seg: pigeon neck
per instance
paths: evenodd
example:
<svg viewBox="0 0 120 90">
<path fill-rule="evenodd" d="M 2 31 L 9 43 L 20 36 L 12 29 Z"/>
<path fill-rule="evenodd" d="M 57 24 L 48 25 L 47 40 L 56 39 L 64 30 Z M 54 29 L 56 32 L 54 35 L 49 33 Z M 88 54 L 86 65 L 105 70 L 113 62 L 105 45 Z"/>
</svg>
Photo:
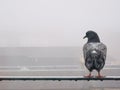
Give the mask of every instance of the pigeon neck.
<svg viewBox="0 0 120 90">
<path fill-rule="evenodd" d="M 96 43 L 100 43 L 100 39 L 98 38 L 94 38 L 92 39 L 88 39 L 88 42 L 86 43 L 93 43 L 91 42 Z"/>
</svg>

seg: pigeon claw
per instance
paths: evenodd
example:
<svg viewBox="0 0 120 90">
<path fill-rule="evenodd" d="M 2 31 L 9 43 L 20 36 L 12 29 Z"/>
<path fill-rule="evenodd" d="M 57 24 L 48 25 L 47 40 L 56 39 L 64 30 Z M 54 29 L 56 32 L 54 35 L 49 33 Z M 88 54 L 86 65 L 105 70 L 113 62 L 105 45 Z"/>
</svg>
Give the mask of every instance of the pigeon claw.
<svg viewBox="0 0 120 90">
<path fill-rule="evenodd" d="M 93 76 L 84 76 L 84 78 L 93 78 Z"/>
<path fill-rule="evenodd" d="M 104 78 L 106 76 L 99 75 L 97 76 L 95 77 L 97 78 Z"/>
</svg>

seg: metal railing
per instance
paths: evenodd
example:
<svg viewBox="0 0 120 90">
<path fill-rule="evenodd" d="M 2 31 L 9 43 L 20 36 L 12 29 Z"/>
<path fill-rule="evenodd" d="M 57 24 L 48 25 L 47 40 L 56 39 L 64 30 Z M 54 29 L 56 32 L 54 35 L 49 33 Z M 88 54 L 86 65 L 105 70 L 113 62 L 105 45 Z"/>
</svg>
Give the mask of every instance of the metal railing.
<svg viewBox="0 0 120 90">
<path fill-rule="evenodd" d="M 83 80 L 88 80 L 86 81 L 93 80 L 101 80 L 99 81 L 108 80 L 120 80 L 120 76 L 107 76 L 103 78 L 98 78 L 94 77 L 90 78 L 87 78 L 83 76 L 0 76 L 0 81 L 7 80 L 23 80 L 24 81 L 29 80 L 33 81 L 40 80 L 50 80 L 54 81 L 57 80 L 58 81 L 67 80 L 71 81 L 72 80 L 77 81 L 80 80 L 78 81 Z"/>
</svg>

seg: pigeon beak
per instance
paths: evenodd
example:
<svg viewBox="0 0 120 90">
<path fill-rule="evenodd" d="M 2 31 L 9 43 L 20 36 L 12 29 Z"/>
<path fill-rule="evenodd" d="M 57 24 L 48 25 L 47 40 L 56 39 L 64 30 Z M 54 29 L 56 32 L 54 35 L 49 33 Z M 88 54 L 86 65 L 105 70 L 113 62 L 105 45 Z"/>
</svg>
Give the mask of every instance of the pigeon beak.
<svg viewBox="0 0 120 90">
<path fill-rule="evenodd" d="M 83 39 L 84 39 L 88 36 L 84 36 Z"/>
</svg>

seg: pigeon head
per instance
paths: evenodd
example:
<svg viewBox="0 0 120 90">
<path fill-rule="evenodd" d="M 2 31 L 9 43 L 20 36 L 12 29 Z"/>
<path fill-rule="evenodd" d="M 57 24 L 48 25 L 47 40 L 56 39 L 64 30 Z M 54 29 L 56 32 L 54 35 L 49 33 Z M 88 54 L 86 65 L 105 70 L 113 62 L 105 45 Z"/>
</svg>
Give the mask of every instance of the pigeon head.
<svg viewBox="0 0 120 90">
<path fill-rule="evenodd" d="M 87 35 L 83 38 L 88 38 L 88 42 L 86 43 L 95 42 L 100 42 L 99 36 L 98 36 L 96 32 L 92 31 L 87 31 L 86 34 Z"/>
</svg>

